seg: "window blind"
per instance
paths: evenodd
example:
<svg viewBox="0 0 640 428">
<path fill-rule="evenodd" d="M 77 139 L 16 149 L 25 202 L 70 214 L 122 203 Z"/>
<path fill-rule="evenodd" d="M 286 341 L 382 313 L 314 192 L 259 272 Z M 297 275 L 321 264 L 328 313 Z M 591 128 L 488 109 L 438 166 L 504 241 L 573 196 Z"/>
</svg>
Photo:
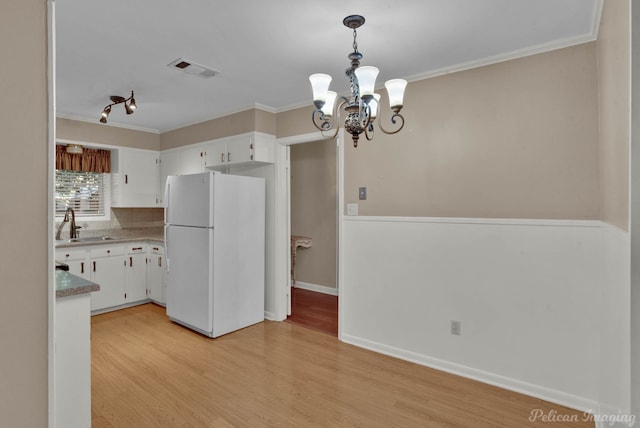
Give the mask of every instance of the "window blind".
<svg viewBox="0 0 640 428">
<path fill-rule="evenodd" d="M 56 170 L 55 201 L 55 206 L 56 216 L 63 216 L 67 208 L 73 208 L 76 216 L 105 216 L 107 185 L 108 181 L 107 174 L 103 173 L 60 170 Z"/>
</svg>

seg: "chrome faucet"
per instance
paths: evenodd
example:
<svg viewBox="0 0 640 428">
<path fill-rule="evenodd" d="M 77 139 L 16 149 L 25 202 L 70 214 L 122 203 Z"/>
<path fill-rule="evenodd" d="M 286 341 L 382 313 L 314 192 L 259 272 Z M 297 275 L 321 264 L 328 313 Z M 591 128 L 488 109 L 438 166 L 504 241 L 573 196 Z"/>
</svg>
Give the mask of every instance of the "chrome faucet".
<svg viewBox="0 0 640 428">
<path fill-rule="evenodd" d="M 77 239 L 77 231 L 80 227 L 76 226 L 75 219 L 75 211 L 70 207 L 66 209 L 64 217 L 57 229 L 55 237 L 55 240 L 61 240 L 61 232 L 64 227 L 65 223 L 69 222 L 69 213 L 71 213 L 70 232 L 70 239 Z"/>
</svg>

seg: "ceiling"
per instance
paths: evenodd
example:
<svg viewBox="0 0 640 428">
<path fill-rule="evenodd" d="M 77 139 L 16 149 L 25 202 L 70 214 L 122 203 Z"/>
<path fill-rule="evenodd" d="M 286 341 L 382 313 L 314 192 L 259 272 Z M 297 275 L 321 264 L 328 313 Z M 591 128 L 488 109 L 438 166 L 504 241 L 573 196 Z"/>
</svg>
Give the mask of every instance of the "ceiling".
<svg viewBox="0 0 640 428">
<path fill-rule="evenodd" d="M 602 0 L 281 0 L 179 0 L 55 0 L 57 116 L 97 122 L 111 95 L 128 96 L 133 88 L 138 108 L 134 114 L 127 116 L 119 105 L 113 108 L 108 125 L 163 132 L 255 107 L 274 112 L 312 104 L 308 76 L 317 71 L 333 75 L 332 89 L 345 93 L 349 84 L 343 74 L 349 63 L 347 56 L 352 50 L 352 31 L 341 24 L 344 17 L 353 13 L 365 16 L 366 24 L 358 30 L 358 48 L 364 56 L 361 65 L 375 65 L 380 69 L 379 84 L 391 78 L 415 79 L 594 40 L 597 34 Z M 209 79 L 187 74 L 166 65 L 181 57 L 217 70 L 219 74 Z"/>
</svg>

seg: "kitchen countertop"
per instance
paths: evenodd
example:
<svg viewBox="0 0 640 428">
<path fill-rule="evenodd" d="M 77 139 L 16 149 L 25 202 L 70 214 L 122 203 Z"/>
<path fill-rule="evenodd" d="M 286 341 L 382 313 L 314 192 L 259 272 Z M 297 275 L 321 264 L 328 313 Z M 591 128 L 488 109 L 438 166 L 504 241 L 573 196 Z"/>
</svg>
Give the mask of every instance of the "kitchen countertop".
<svg viewBox="0 0 640 428">
<path fill-rule="evenodd" d="M 62 270 L 56 270 L 55 274 L 56 298 L 78 295 L 92 292 L 100 290 L 100 285 Z"/>
<path fill-rule="evenodd" d="M 108 236 L 110 239 L 100 241 L 70 242 L 67 239 L 59 241 L 55 241 L 55 248 L 64 248 L 79 247 L 91 245 L 99 245 L 125 243 L 132 242 L 145 241 L 164 244 L 164 227 L 146 227 L 144 228 L 109 229 L 80 232 L 80 239 L 93 237 Z"/>
</svg>

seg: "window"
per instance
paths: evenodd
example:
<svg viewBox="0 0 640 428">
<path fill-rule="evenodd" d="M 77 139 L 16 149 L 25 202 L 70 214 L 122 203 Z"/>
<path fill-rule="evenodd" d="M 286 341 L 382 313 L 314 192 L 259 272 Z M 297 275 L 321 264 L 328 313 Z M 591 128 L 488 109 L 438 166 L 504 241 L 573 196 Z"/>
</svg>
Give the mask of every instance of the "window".
<svg viewBox="0 0 640 428">
<path fill-rule="evenodd" d="M 108 220 L 109 202 L 109 174 L 105 173 L 71 171 L 63 170 L 56 170 L 55 199 L 55 209 L 56 217 L 62 217 L 68 207 L 74 209 L 76 217 L 85 217 L 92 220 Z"/>
</svg>

